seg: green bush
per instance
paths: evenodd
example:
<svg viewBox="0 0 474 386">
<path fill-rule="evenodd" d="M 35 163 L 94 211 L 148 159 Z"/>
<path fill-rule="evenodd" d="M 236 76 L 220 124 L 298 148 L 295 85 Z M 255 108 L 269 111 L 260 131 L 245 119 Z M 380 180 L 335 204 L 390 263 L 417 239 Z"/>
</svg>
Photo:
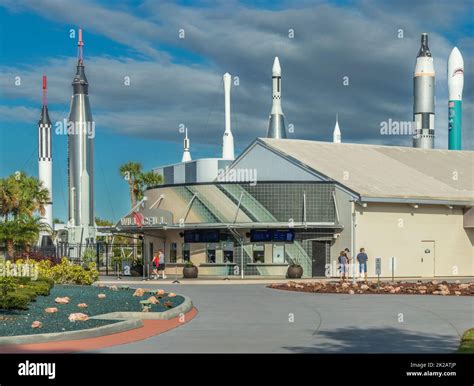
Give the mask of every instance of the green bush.
<svg viewBox="0 0 474 386">
<path fill-rule="evenodd" d="M 15 281 L 19 284 L 22 285 L 26 285 L 30 283 L 31 281 L 31 277 L 30 277 L 24 276 L 26 277 L 15 277 Z"/>
<path fill-rule="evenodd" d="M 40 262 L 39 267 L 39 276 L 42 277 L 48 278 L 58 284 L 67 284 L 90 285 L 100 277 L 95 263 L 90 263 L 85 267 L 70 263 L 67 258 L 63 258 L 59 264 L 52 266 L 50 262 L 46 261 Z"/>
<path fill-rule="evenodd" d="M 16 282 L 13 277 L 0 277 L 0 296 L 6 296 L 8 292 L 12 292 L 16 290 L 18 286 Z"/>
<path fill-rule="evenodd" d="M 49 283 L 44 282 L 40 281 L 33 281 L 25 288 L 31 288 L 36 294 L 37 295 L 44 296 L 48 296 L 52 287 Z"/>
<path fill-rule="evenodd" d="M 14 293 L 9 293 L 5 296 L 0 296 L 0 309 L 28 309 L 28 306 L 31 300 L 29 296 L 23 293 L 13 292 Z"/>
</svg>

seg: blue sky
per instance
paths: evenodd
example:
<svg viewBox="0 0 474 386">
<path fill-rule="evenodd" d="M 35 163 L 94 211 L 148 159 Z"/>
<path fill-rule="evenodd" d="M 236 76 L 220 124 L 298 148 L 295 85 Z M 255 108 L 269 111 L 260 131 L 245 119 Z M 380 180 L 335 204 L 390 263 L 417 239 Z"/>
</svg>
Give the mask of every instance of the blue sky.
<svg viewBox="0 0 474 386">
<path fill-rule="evenodd" d="M 48 74 L 50 115 L 53 122 L 67 118 L 76 56 L 76 41 L 69 37 L 70 30 L 82 26 L 84 30 L 86 72 L 90 83 L 90 98 L 96 126 L 95 155 L 96 215 L 102 218 L 115 219 L 127 212 L 129 203 L 127 186 L 118 173 L 119 165 L 129 161 L 140 161 L 145 169 L 179 161 L 182 153 L 182 134 L 177 130 L 180 122 L 189 127 L 192 158 L 219 156 L 224 123 L 223 108 L 222 74 L 226 71 L 239 78 L 240 84 L 232 89 L 232 124 L 238 152 L 246 147 L 254 137 L 265 135 L 271 100 L 271 67 L 274 56 L 279 55 L 283 73 L 283 107 L 287 122 L 295 125 L 294 138 L 330 141 L 335 117 L 338 113 L 344 142 L 410 145 L 410 138 L 380 136 L 380 123 L 389 120 L 410 121 L 412 112 L 412 75 L 421 32 L 428 32 L 437 72 L 436 109 L 437 148 L 447 148 L 447 108 L 446 61 L 452 46 L 457 45 L 463 53 L 466 71 L 464 94 L 464 143 L 466 149 L 474 150 L 473 120 L 472 61 L 474 50 L 472 15 L 474 5 L 467 1 L 332 1 L 205 1 L 197 3 L 193 1 L 59 1 L 55 0 L 29 1 L 0 0 L 0 177 L 18 170 L 37 175 L 37 126 L 41 101 L 41 73 Z M 67 204 L 67 137 L 55 135 L 53 139 L 54 176 L 54 216 L 66 221 Z M 342 76 L 350 76 L 350 87 L 342 86 Z M 186 39 L 178 39 L 178 29 L 185 29 Z M 122 83 L 125 76 L 131 77 L 131 85 L 127 87 Z M 295 39 L 288 39 L 288 29 L 295 30 Z M 404 30 L 404 39 L 397 39 L 397 30 Z M 21 86 L 14 85 L 15 76 L 21 77 Z"/>
</svg>

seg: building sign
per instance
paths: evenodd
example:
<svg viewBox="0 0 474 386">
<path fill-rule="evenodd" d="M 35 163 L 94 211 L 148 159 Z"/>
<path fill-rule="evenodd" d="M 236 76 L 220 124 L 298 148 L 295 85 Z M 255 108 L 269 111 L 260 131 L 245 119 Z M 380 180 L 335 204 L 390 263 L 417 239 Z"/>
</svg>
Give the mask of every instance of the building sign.
<svg viewBox="0 0 474 386">
<path fill-rule="evenodd" d="M 160 209 L 146 210 L 141 211 L 135 211 L 126 216 L 121 218 L 119 223 L 123 226 L 134 226 L 140 228 L 148 226 L 165 225 L 167 224 L 170 225 L 173 223 L 172 217 L 172 213 L 166 210 Z"/>
</svg>

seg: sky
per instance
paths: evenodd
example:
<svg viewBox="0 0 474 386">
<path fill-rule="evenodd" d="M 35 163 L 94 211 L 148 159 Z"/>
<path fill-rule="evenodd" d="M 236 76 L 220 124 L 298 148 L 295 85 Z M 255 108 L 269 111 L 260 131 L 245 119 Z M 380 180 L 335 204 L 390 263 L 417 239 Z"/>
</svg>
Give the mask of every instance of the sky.
<svg viewBox="0 0 474 386">
<path fill-rule="evenodd" d="M 89 82 L 90 101 L 96 129 L 95 146 L 95 196 L 96 216 L 115 221 L 129 211 L 128 187 L 118 172 L 120 165 L 132 161 L 141 163 L 145 170 L 181 161 L 183 135 L 178 128 L 188 127 L 192 158 L 220 157 L 224 124 L 223 74 L 228 71 L 234 79 L 231 94 L 232 127 L 237 155 L 256 138 L 265 136 L 271 107 L 271 68 L 275 56 L 279 57 L 282 69 L 282 105 L 287 125 L 293 125 L 289 138 L 331 141 L 337 113 L 343 142 L 411 146 L 411 137 L 406 135 L 382 135 L 380 126 L 385 122 L 406 122 L 412 120 L 413 98 L 413 71 L 422 33 L 427 31 L 436 69 L 436 148 L 447 148 L 447 59 L 452 48 L 457 45 L 464 57 L 465 79 L 463 98 L 463 149 L 473 150 L 474 83 L 472 75 L 474 51 L 473 25 L 474 2 L 461 0 L 293 1 L 220 1 L 82 0 L 0 0 L 0 178 L 20 170 L 37 176 L 37 126 L 41 105 L 41 77 L 44 72 L 48 77 L 48 103 L 52 123 L 67 119 L 77 58 L 77 28 L 83 27 L 85 71 Z M 67 136 L 53 135 L 53 187 L 54 217 L 67 221 Z"/>
</svg>

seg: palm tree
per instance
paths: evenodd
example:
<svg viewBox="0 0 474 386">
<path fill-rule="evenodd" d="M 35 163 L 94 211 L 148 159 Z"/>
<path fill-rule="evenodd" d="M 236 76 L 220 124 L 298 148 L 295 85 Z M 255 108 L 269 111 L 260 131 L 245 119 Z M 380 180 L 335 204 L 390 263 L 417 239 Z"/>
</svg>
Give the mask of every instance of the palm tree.
<svg viewBox="0 0 474 386">
<path fill-rule="evenodd" d="M 45 205 L 49 200 L 49 192 L 37 178 L 29 176 L 22 172 L 19 172 L 0 180 L 0 241 L 4 242 L 7 246 L 8 256 L 13 257 L 15 244 L 28 247 L 37 240 L 40 231 L 46 228 L 45 224 L 41 223 L 39 217 L 33 215 L 37 212 L 42 216 L 45 212 Z"/>
<path fill-rule="evenodd" d="M 161 175 L 157 174 L 152 171 L 148 172 L 142 172 L 142 164 L 134 162 L 130 162 L 125 164 L 120 167 L 119 171 L 122 177 L 128 182 L 131 206 L 131 208 L 135 207 L 138 201 L 142 199 L 144 194 L 145 189 L 151 186 L 160 184 L 163 180 Z"/>
</svg>

